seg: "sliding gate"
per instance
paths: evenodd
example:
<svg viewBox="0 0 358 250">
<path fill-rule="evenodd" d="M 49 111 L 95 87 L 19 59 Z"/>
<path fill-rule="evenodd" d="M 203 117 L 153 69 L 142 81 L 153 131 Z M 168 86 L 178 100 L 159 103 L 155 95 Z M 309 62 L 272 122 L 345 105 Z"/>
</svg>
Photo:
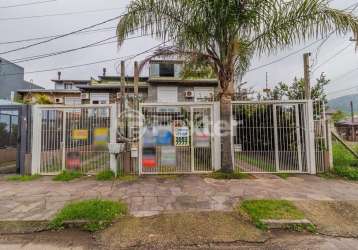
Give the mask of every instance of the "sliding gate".
<svg viewBox="0 0 358 250">
<path fill-rule="evenodd" d="M 311 138 L 313 132 L 310 128 L 310 117 L 308 114 L 312 113 L 312 104 L 307 101 L 269 101 L 265 102 L 233 102 L 233 144 L 234 166 L 237 171 L 253 173 L 271 173 L 275 172 L 296 173 L 308 173 L 315 163 L 312 161 L 309 148 L 314 149 Z"/>
<path fill-rule="evenodd" d="M 214 156 L 213 151 L 213 113 L 212 104 L 185 103 L 177 104 L 153 104 L 145 103 L 140 105 L 140 109 L 142 117 L 140 120 L 139 159 L 139 164 L 140 174 L 190 173 L 203 173 L 213 171 L 213 160 Z"/>
<path fill-rule="evenodd" d="M 108 149 L 108 143 L 112 142 L 116 142 L 117 116 L 115 105 L 98 105 L 56 106 L 54 105 L 48 106 L 37 105 L 33 107 L 33 129 L 32 152 L 32 174 L 54 175 L 64 170 L 74 170 L 79 171 L 85 174 L 94 174 L 97 172 L 108 169 L 116 170 L 116 162 L 114 156 L 111 156 Z"/>
</svg>

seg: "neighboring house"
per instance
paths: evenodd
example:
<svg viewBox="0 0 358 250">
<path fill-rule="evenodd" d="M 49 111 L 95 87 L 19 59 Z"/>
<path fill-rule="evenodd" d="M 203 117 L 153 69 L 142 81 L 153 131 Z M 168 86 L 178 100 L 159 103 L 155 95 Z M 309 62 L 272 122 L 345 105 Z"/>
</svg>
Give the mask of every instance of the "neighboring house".
<svg viewBox="0 0 358 250">
<path fill-rule="evenodd" d="M 73 105 L 77 105 L 81 104 L 81 93 L 79 89 L 80 87 L 90 85 L 91 80 L 61 80 L 61 72 L 58 72 L 58 80 L 52 80 L 55 85 L 54 89 L 21 89 L 17 91 L 19 98 L 24 101 L 31 103 L 35 103 L 38 96 L 43 95 L 47 97 L 52 103 L 57 104 Z"/>
<path fill-rule="evenodd" d="M 24 78 L 24 68 L 2 58 L 0 58 L 0 99 L 12 100 L 14 95 L 18 89 L 42 89 L 41 87 L 29 82 L 25 81 Z"/>
<path fill-rule="evenodd" d="M 182 79 L 181 72 L 183 68 L 183 62 L 178 60 L 153 60 L 149 62 L 149 77 L 139 77 L 139 97 L 145 102 L 173 103 L 178 102 L 199 102 L 212 101 L 218 90 L 218 83 L 217 79 Z M 94 81 L 89 85 L 77 87 L 82 91 L 82 103 L 101 104 L 116 103 L 120 100 L 121 94 L 121 78 L 118 76 L 106 76 L 104 69 L 104 74 L 100 76 L 98 81 Z M 125 91 L 127 99 L 134 96 L 134 77 L 125 77 Z"/>
<path fill-rule="evenodd" d="M 81 104 L 81 100 L 80 98 L 81 92 L 78 90 L 63 90 L 41 89 L 25 89 L 21 90 L 21 89 L 16 92 L 18 93 L 17 94 L 19 99 L 26 103 L 36 103 L 38 99 L 39 96 L 46 96 L 49 100 L 51 103 L 56 104 L 69 104 L 67 105 Z"/>
<path fill-rule="evenodd" d="M 335 123 L 335 127 L 338 133 L 341 137 L 343 139 L 347 141 L 358 141 L 358 118 L 355 117 L 352 122 L 352 119 L 349 119 Z"/>
</svg>

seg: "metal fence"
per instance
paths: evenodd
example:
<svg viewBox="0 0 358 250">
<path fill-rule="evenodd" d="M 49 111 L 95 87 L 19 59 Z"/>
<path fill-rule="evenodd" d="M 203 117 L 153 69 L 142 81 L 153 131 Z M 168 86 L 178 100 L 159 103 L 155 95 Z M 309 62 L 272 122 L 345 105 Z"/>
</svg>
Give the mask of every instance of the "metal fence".
<svg viewBox="0 0 358 250">
<path fill-rule="evenodd" d="M 317 100 L 313 102 L 313 114 L 314 124 L 315 146 L 315 159 L 317 172 L 324 172 L 330 169 L 332 163 L 331 160 L 331 149 L 332 145 L 330 139 L 331 135 L 329 123 L 328 119 L 326 117 L 326 110 L 324 101 Z"/>
<path fill-rule="evenodd" d="M 115 142 L 116 130 L 116 105 L 81 105 L 79 106 L 34 106 L 33 115 L 34 124 L 33 129 L 32 158 L 32 173 L 37 173 L 47 175 L 57 174 L 65 169 L 76 170 L 88 174 L 93 174 L 97 172 L 111 168 L 111 162 L 108 147 L 108 142 Z M 115 170 L 117 166 L 112 166 Z"/>
<path fill-rule="evenodd" d="M 273 173 L 277 172 L 294 173 L 307 173 L 311 164 L 309 152 L 309 113 L 307 101 L 270 101 L 254 102 L 250 102 L 233 102 L 232 108 L 233 116 L 233 144 L 234 166 L 236 171 L 254 173 Z"/>
<path fill-rule="evenodd" d="M 148 104 L 140 104 L 140 109 L 143 116 L 140 122 L 140 138 L 139 145 L 140 149 L 139 156 L 139 166 L 140 174 L 189 173 L 201 173 L 213 171 L 213 135 L 212 131 L 213 125 L 213 115 L 212 104 L 183 103 L 169 104 Z"/>
</svg>

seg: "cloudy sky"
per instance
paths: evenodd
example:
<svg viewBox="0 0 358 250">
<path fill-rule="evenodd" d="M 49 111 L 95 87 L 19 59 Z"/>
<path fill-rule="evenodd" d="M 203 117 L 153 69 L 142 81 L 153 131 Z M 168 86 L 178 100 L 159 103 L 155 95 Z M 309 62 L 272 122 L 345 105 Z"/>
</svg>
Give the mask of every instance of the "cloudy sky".
<svg viewBox="0 0 358 250">
<path fill-rule="evenodd" d="M 122 14 L 130 0 L 55 0 L 35 5 L 8 7 L 14 5 L 33 2 L 41 0 L 0 0 L 0 57 L 10 60 L 20 61 L 18 64 L 25 68 L 26 72 L 38 71 L 68 66 L 84 64 L 111 59 L 126 57 L 149 49 L 162 42 L 146 37 L 136 38 L 126 42 L 119 51 L 116 45 L 115 39 L 109 40 L 103 45 L 42 59 L 25 62 L 21 62 L 24 58 L 76 48 L 109 38 L 115 35 L 115 21 L 96 27 L 94 32 L 87 32 L 70 36 L 37 46 L 26 49 L 4 54 L 4 52 L 31 44 L 41 40 L 18 43 L 7 43 L 19 40 L 64 34 L 111 18 Z M 283 60 L 278 60 L 313 43 L 313 41 L 297 45 L 290 49 L 268 57 L 255 57 L 252 62 L 252 68 L 278 61 L 267 66 L 250 72 L 246 75 L 244 81 L 247 81 L 249 86 L 259 90 L 265 86 L 265 73 L 269 73 L 269 84 L 271 88 L 280 81 L 289 82 L 296 76 L 300 78 L 303 74 L 302 53 L 307 52 L 313 52 L 312 63 L 314 71 L 312 76 L 313 80 L 323 72 L 333 81 L 326 87 L 330 98 L 353 93 L 358 93 L 358 58 L 353 43 L 349 41 L 350 34 L 344 37 L 338 37 L 332 36 L 324 45 L 317 54 L 317 48 L 320 44 L 319 42 Z M 96 77 L 102 73 L 102 68 L 106 67 L 109 75 L 117 75 L 119 59 L 109 62 L 70 69 L 62 70 L 62 77 L 68 79 L 88 79 L 92 77 Z M 24 76 L 28 80 L 48 88 L 52 88 L 51 79 L 57 78 L 57 70 L 40 73 L 29 73 Z M 357 2 L 357 0 L 333 0 L 332 6 L 343 9 Z M 131 73 L 133 61 L 127 61 L 128 74 Z"/>
</svg>

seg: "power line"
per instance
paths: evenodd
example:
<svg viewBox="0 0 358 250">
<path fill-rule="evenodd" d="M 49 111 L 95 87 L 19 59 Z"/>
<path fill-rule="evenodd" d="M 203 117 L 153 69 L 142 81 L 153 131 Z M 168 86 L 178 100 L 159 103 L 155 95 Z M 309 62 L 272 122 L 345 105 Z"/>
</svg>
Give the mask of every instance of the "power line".
<svg viewBox="0 0 358 250">
<path fill-rule="evenodd" d="M 110 9 L 101 9 L 95 10 L 81 11 L 73 12 L 57 13 L 53 14 L 37 15 L 30 16 L 16 17 L 10 17 L 0 18 L 0 21 L 5 21 L 20 20 L 29 19 L 44 18 L 48 17 L 65 16 L 81 14 L 96 13 L 101 12 L 105 12 L 117 10 L 123 10 L 123 8 L 112 8 Z"/>
<path fill-rule="evenodd" d="M 12 8 L 16 7 L 20 7 L 34 5 L 42 4 L 52 2 L 58 1 L 56 0 L 47 0 L 45 1 L 36 1 L 27 3 L 19 4 L 4 6 L 0 6 L 0 9 Z"/>
<path fill-rule="evenodd" d="M 326 60 L 322 63 L 317 66 L 316 67 L 312 72 L 314 73 L 315 72 L 321 67 L 326 64 L 339 55 L 349 48 L 351 45 L 352 47 L 352 43 L 349 44 L 340 50 L 332 56 Z"/>
<path fill-rule="evenodd" d="M 11 60 L 12 63 L 20 63 L 37 60 L 41 59 L 55 56 L 68 53 L 77 51 L 89 48 L 106 45 L 109 44 L 117 43 L 117 41 L 113 41 L 107 42 L 106 41 L 116 38 L 116 36 L 112 36 L 102 40 L 86 45 L 76 48 L 65 50 L 50 53 L 44 54 L 28 57 Z M 143 37 L 147 35 L 137 35 L 139 36 L 130 37 L 124 40 L 130 40 Z"/>
<path fill-rule="evenodd" d="M 29 42 L 34 41 L 47 39 L 52 38 L 59 36 L 60 35 L 53 35 L 49 36 L 46 36 L 31 38 L 24 39 L 20 40 L 16 40 L 0 42 L 0 45 L 14 44 L 18 43 Z M 89 33 L 94 33 L 102 31 L 112 30 L 116 29 L 116 26 L 111 26 L 113 27 L 102 28 L 98 29 L 88 30 L 76 33 L 76 35 L 79 35 Z"/>
<path fill-rule="evenodd" d="M 289 54 L 285 56 L 278 59 L 272 61 L 266 64 L 250 69 L 248 72 L 250 72 L 261 69 L 262 68 L 266 67 L 279 62 L 287 58 L 299 53 L 300 52 L 312 46 L 320 41 L 321 41 L 326 38 L 322 38 L 322 39 L 317 40 L 310 44 L 304 47 Z"/>
<path fill-rule="evenodd" d="M 103 63 L 110 62 L 118 60 L 128 60 L 133 59 L 139 56 L 147 53 L 154 49 L 155 49 L 170 41 L 166 41 L 164 42 L 159 44 L 151 48 L 139 53 L 124 57 L 120 57 L 108 59 L 97 61 L 92 62 L 83 64 L 68 66 L 59 67 L 55 68 L 26 72 L 23 74 L 28 74 L 41 73 L 54 71 L 61 70 L 76 68 L 88 66 Z M 1 76 L 5 76 L 20 75 L 24 73 L 14 73 L 12 74 L 5 74 Z"/>
<path fill-rule="evenodd" d="M 89 26 L 64 34 L 48 39 L 47 40 L 35 43 L 25 46 L 10 50 L 3 52 L 0 53 L 0 55 L 7 54 L 13 52 L 22 50 L 30 48 L 36 46 L 46 43 L 65 37 L 81 32 L 87 30 L 104 24 L 115 20 L 123 16 L 124 15 L 120 15 L 115 17 L 90 26 Z"/>
</svg>

